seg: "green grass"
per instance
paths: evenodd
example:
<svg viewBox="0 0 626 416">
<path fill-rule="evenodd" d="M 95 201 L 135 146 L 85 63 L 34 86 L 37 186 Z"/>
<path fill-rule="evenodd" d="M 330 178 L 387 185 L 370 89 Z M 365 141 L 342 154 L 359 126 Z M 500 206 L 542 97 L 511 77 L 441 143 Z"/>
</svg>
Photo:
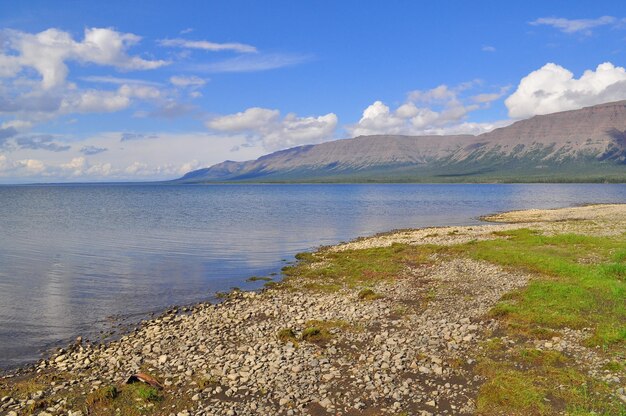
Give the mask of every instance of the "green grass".
<svg viewBox="0 0 626 416">
<path fill-rule="evenodd" d="M 548 406 L 543 400 L 545 393 L 542 389 L 534 385 L 530 378 L 526 377 L 518 371 L 500 368 L 490 377 L 488 382 L 482 385 L 477 402 L 477 412 L 484 415 L 495 414 L 520 415 L 541 415 L 548 414 Z"/>
<path fill-rule="evenodd" d="M 506 238 L 465 244 L 454 249 L 476 259 L 483 260 L 509 267 L 536 273 L 539 277 L 531 281 L 527 287 L 509 294 L 492 311 L 493 316 L 504 318 L 509 324 L 530 336 L 539 329 L 557 330 L 565 327 L 576 328 L 593 328 L 593 334 L 587 341 L 587 345 L 608 348 L 626 342 L 626 282 L 624 278 L 626 271 L 624 260 L 626 249 L 626 239 L 622 237 L 595 237 L 571 234 L 544 236 L 526 228 L 504 233 Z"/>
<path fill-rule="evenodd" d="M 532 350 L 517 348 L 507 354 L 489 358 L 483 358 L 475 370 L 487 379 L 480 389 L 477 401 L 477 414 L 486 416 L 495 415 L 553 415 L 557 414 L 580 415 L 622 415 L 626 410 L 623 403 L 611 396 L 613 390 L 604 383 L 593 379 L 574 367 L 569 359 L 557 352 Z"/>
<path fill-rule="evenodd" d="M 143 383 L 136 383 L 132 386 L 134 386 L 134 392 L 137 397 L 142 399 L 146 401 L 159 401 L 163 400 L 163 397 L 157 389 L 153 387 Z"/>
<path fill-rule="evenodd" d="M 477 370 L 486 380 L 480 391 L 477 403 L 479 415 L 550 415 L 559 413 L 581 415 L 615 415 L 626 414 L 623 403 L 613 396 L 610 387 L 579 370 L 569 358 L 557 351 L 541 351 L 534 347 L 533 340 L 550 340 L 566 328 L 585 329 L 591 334 L 584 343 L 617 363 L 625 354 L 626 326 L 626 236 L 608 237 L 567 234 L 547 236 L 529 228 L 496 233 L 497 239 L 471 242 L 453 247 L 394 245 L 389 247 L 333 252 L 326 250 L 298 255 L 298 263 L 284 268 L 287 282 L 297 279 L 305 288 L 332 292 L 344 288 L 361 289 L 359 297 L 366 299 L 375 295 L 375 291 L 361 288 L 403 277 L 406 268 L 432 264 L 433 253 L 445 260 L 445 256 L 463 256 L 496 264 L 517 272 L 530 273 L 533 277 L 527 286 L 505 295 L 490 313 L 491 317 L 502 320 L 506 337 L 516 340 L 512 351 L 497 337 L 483 343 L 483 358 Z M 332 333 L 318 324 L 309 324 L 304 331 L 301 339 L 308 341 L 327 340 Z M 624 368 L 612 363 L 605 369 L 625 375 Z"/>
<path fill-rule="evenodd" d="M 300 253 L 295 257 L 299 260 L 296 264 L 282 268 L 287 287 L 294 278 L 302 282 L 305 289 L 335 292 L 343 288 L 355 288 L 373 285 L 377 283 L 403 277 L 403 272 L 407 266 L 415 267 L 433 262 L 430 257 L 435 250 L 435 246 L 423 246 L 417 247 L 404 244 L 394 244 L 389 247 L 383 247 L 335 252 L 328 250 L 322 250 L 316 253 Z"/>
<path fill-rule="evenodd" d="M 482 344 L 484 356 L 476 371 L 487 379 L 480 390 L 477 402 L 478 415 L 550 415 L 563 413 L 574 415 L 626 415 L 626 407 L 612 393 L 612 388 L 603 382 L 592 378 L 575 367 L 569 358 L 557 351 L 536 350 L 532 345 L 533 339 L 550 339 L 566 328 L 588 328 L 592 335 L 584 343 L 590 347 L 601 347 L 595 351 L 619 358 L 626 354 L 626 284 L 625 279 L 626 239 L 624 235 L 617 237 L 598 237 L 570 234 L 545 236 L 529 228 L 499 233 L 500 239 L 469 243 L 453 248 L 452 252 L 514 269 L 533 273 L 535 277 L 523 288 L 505 295 L 489 314 L 505 322 L 507 335 L 517 341 L 510 350 L 499 338 L 492 338 Z M 605 369 L 623 374 L 623 367 L 612 360 Z"/>
</svg>

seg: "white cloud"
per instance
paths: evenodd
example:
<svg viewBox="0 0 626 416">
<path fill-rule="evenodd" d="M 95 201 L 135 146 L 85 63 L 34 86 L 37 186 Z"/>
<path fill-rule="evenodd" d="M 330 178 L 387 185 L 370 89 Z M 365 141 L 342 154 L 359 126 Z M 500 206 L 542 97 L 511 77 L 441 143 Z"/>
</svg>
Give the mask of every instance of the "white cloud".
<svg viewBox="0 0 626 416">
<path fill-rule="evenodd" d="M 429 103 L 442 102 L 458 102 L 457 95 L 460 90 L 466 89 L 464 83 L 461 89 L 452 89 L 446 85 L 441 85 L 429 90 L 414 90 L 408 93 L 408 101 Z"/>
<path fill-rule="evenodd" d="M 359 122 L 346 128 L 352 136 L 387 134 L 421 135 L 430 134 L 459 134 L 463 133 L 476 134 L 493 129 L 495 125 L 502 123 L 469 123 L 464 120 L 470 112 L 489 106 L 491 102 L 501 98 L 508 88 L 502 88 L 496 93 L 483 93 L 462 99 L 461 94 L 481 84 L 479 80 L 464 83 L 452 88 L 446 85 L 441 85 L 429 90 L 415 90 L 407 93 L 407 101 L 393 110 L 381 101 L 376 101 L 365 109 Z"/>
<path fill-rule="evenodd" d="M 500 88 L 498 92 L 492 93 L 483 93 L 475 95 L 471 97 L 471 101 L 478 103 L 484 104 L 485 103 L 489 103 L 499 99 L 502 97 L 510 90 L 511 86 L 505 86 Z"/>
<path fill-rule="evenodd" d="M 13 128 L 17 130 L 24 130 L 29 128 L 32 127 L 33 123 L 29 121 L 24 120 L 14 119 L 15 120 L 11 120 L 1 123 L 0 128 L 6 129 L 9 128 Z"/>
<path fill-rule="evenodd" d="M 25 169 L 28 173 L 33 174 L 38 174 L 43 172 L 46 168 L 45 164 L 42 161 L 34 159 L 26 159 L 22 160 L 18 160 L 15 166 L 16 167 Z"/>
<path fill-rule="evenodd" d="M 120 94 L 116 92 L 93 90 L 87 90 L 75 95 L 71 95 L 65 98 L 62 103 L 60 109 L 60 113 L 79 113 L 102 112 L 113 112 L 122 110 L 128 107 L 131 101 L 129 96 Z"/>
<path fill-rule="evenodd" d="M 331 138 L 336 128 L 338 122 L 338 118 L 333 112 L 322 116 L 314 117 L 299 117 L 292 113 L 286 115 L 282 122 L 278 124 L 278 128 L 271 128 L 267 133 L 263 133 L 263 146 L 270 150 L 277 150 L 300 145 L 318 143 Z"/>
<path fill-rule="evenodd" d="M 177 38 L 173 39 L 165 39 L 159 40 L 159 45 L 166 47 L 175 47 L 189 49 L 196 49 L 210 51 L 233 51 L 241 53 L 254 53 L 258 51 L 254 46 L 241 43 L 217 43 L 203 40 L 199 41 Z"/>
<path fill-rule="evenodd" d="M 161 83 L 157 82 L 131 78 L 124 78 L 108 76 L 87 76 L 79 78 L 84 81 L 96 83 L 117 84 L 117 85 L 132 84 L 152 86 L 158 87 L 163 85 Z"/>
<path fill-rule="evenodd" d="M 581 33 L 587 35 L 592 33 L 591 29 L 601 26 L 612 25 L 616 24 L 619 20 L 612 16 L 604 16 L 594 19 L 572 19 L 551 17 L 545 18 L 539 18 L 528 23 L 535 26 L 542 25 L 547 25 L 555 28 L 566 34 Z"/>
<path fill-rule="evenodd" d="M 150 100 L 155 100 L 161 97 L 160 90 L 152 86 L 138 85 L 123 85 L 114 91 L 90 90 L 77 91 L 69 93 L 62 99 L 60 107 L 56 110 L 58 114 L 107 112 L 116 112 L 128 108 L 131 104 L 133 99 Z"/>
<path fill-rule="evenodd" d="M 91 165 L 84 171 L 84 175 L 94 178 L 107 178 L 111 176 L 114 172 L 111 163 L 104 163 L 98 164 Z"/>
<path fill-rule="evenodd" d="M 544 114 L 581 108 L 606 102 L 622 100 L 626 99 L 626 70 L 622 67 L 614 66 L 610 61 L 599 65 L 595 70 L 586 70 L 577 80 L 572 72 L 561 66 L 553 63 L 548 63 L 541 68 L 532 72 L 521 80 L 515 92 L 504 101 L 511 118 L 524 118 L 539 114 Z"/>
<path fill-rule="evenodd" d="M 50 29 L 34 34 L 13 30 L 6 30 L 2 32 L 5 43 L 5 50 L 0 56 L 0 76 L 7 77 L 16 77 L 23 68 L 33 68 L 40 74 L 42 88 L 49 89 L 56 87 L 64 83 L 68 73 L 66 61 L 76 61 L 84 63 L 92 63 L 105 66 L 112 66 L 118 69 L 127 70 L 155 69 L 168 63 L 161 60 L 147 60 L 137 56 L 132 56 L 127 53 L 127 49 L 140 41 L 140 37 L 130 33 L 123 33 L 107 28 L 87 28 L 84 32 L 84 39 L 79 42 L 75 41 L 69 33 L 55 29 Z"/>
<path fill-rule="evenodd" d="M 89 181 L 162 180 L 179 177 L 191 170 L 212 165 L 228 159 L 248 160 L 256 158 L 267 152 L 259 143 L 250 145 L 249 138 L 242 134 L 232 133 L 225 135 L 214 135 L 205 131 L 176 134 L 164 132 L 141 134 L 151 140 L 137 140 L 119 141 L 124 132 L 108 132 L 85 138 L 66 137 L 66 144 L 71 144 L 71 149 L 61 152 L 26 149 L 16 147 L 6 152 L 0 151 L 0 183 L 32 182 Z M 230 150 L 237 145 L 239 149 L 235 154 Z"/>
<path fill-rule="evenodd" d="M 185 163 L 179 167 L 178 173 L 182 176 L 183 175 L 189 172 L 203 167 L 198 160 L 192 160 L 192 161 Z"/>
<path fill-rule="evenodd" d="M 202 86 L 206 84 L 206 80 L 196 76 L 173 76 L 169 78 L 172 85 L 179 87 L 188 87 L 197 88 Z"/>
<path fill-rule="evenodd" d="M 0 117 L 13 116 L 12 120 L 2 120 L 2 125 L 14 127 L 19 130 L 26 130 L 38 123 L 48 121 L 59 116 L 73 113 L 112 112 L 126 109 L 136 101 L 161 101 L 167 92 L 158 88 L 162 84 L 131 78 L 121 78 L 109 76 L 85 76 L 82 81 L 120 85 L 117 89 L 110 90 L 92 88 L 84 89 L 67 80 L 69 73 L 68 65 L 69 61 L 111 67 L 121 70 L 142 70 L 158 68 L 168 63 L 161 60 L 149 60 L 128 54 L 128 49 L 140 41 L 140 37 L 130 33 L 123 33 L 107 28 L 86 28 L 83 40 L 75 40 L 69 33 L 56 29 L 50 29 L 34 34 L 13 30 L 1 30 L 0 61 Z"/>
<path fill-rule="evenodd" d="M 191 66 L 191 69 L 204 72 L 214 73 L 237 72 L 251 72 L 269 70 L 292 66 L 308 61 L 313 58 L 309 55 L 273 53 L 275 54 L 240 55 L 234 58 L 225 60 L 218 62 L 206 64 L 199 64 Z"/>
<path fill-rule="evenodd" d="M 488 45 L 483 45 L 481 50 L 485 52 L 496 52 L 496 48 L 494 46 Z"/>
<path fill-rule="evenodd" d="M 71 175 L 75 176 L 79 176 L 83 174 L 86 163 L 86 159 L 83 157 L 75 157 L 70 162 L 60 165 L 61 169 L 63 169 L 71 172 Z"/>
<path fill-rule="evenodd" d="M 231 132 L 251 130 L 258 130 L 270 124 L 273 124 L 278 121 L 280 114 L 279 110 L 274 110 L 254 107 L 238 113 L 216 117 L 207 121 L 207 127 L 214 130 Z"/>
<path fill-rule="evenodd" d="M 161 91 L 157 88 L 149 86 L 141 85 L 123 85 L 119 88 L 118 93 L 119 95 L 126 96 L 131 98 L 150 99 L 156 99 L 161 97 Z"/>
<path fill-rule="evenodd" d="M 145 170 L 149 168 L 147 164 L 136 161 L 129 166 L 123 171 L 126 173 L 132 175 L 136 175 L 140 172 Z"/>
<path fill-rule="evenodd" d="M 207 121 L 206 126 L 212 130 L 231 133 L 245 133 L 252 143 L 260 142 L 266 150 L 277 150 L 304 144 L 318 143 L 332 137 L 338 122 L 337 116 L 333 113 L 315 117 L 299 117 L 291 112 L 281 119 L 279 110 L 254 107 L 235 114 L 215 117 Z"/>
<path fill-rule="evenodd" d="M 380 134 L 399 134 L 406 133 L 408 128 L 410 128 L 410 119 L 422 116 L 431 117 L 431 114 L 426 114 L 420 115 L 420 110 L 412 104 L 404 105 L 393 113 L 390 108 L 381 101 L 376 101 L 366 108 L 363 112 L 362 116 L 357 125 L 348 128 L 353 136 Z"/>
</svg>

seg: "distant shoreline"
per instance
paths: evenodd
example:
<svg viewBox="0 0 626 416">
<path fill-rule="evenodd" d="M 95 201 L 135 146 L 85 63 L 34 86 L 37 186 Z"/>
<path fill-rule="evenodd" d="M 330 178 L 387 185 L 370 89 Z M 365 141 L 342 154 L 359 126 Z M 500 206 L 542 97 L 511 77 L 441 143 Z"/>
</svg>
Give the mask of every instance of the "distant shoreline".
<svg viewBox="0 0 626 416">
<path fill-rule="evenodd" d="M 213 181 L 189 183 L 180 181 L 176 179 L 160 181 L 149 181 L 135 182 L 131 181 L 113 182 L 61 182 L 39 183 L 0 183 L 0 187 L 74 186 L 144 186 L 148 185 L 169 186 L 197 186 L 220 185 L 395 185 L 480 185 L 506 185 L 515 184 L 522 185 L 545 184 L 565 185 L 570 184 L 600 184 L 613 185 L 626 184 L 626 176 L 622 178 L 604 178 L 604 177 L 584 179 L 577 178 L 571 179 L 539 180 L 530 180 L 523 178 L 512 180 L 493 180 L 489 179 L 482 181 L 450 181 L 444 180 L 436 181 L 429 178 L 419 181 L 415 180 L 399 181 L 372 180 L 338 181 L 329 180 L 291 181 L 270 180 L 266 181 L 259 180 L 253 181 Z"/>
</svg>

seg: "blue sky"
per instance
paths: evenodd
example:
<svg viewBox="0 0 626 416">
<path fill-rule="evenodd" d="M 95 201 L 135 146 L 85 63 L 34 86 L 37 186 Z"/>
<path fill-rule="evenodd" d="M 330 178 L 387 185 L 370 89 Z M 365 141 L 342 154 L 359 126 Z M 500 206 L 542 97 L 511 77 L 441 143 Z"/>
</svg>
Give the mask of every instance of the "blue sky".
<svg viewBox="0 0 626 416">
<path fill-rule="evenodd" d="M 246 160 L 283 148 L 364 134 L 416 134 L 481 133 L 525 117 L 626 98 L 626 73 L 623 68 L 626 49 L 626 6 L 621 2 L 552 1 L 548 2 L 442 1 L 436 2 L 290 1 L 166 2 L 0 1 L 0 183 L 31 182 L 145 180 L 175 178 L 186 171 L 226 160 Z"/>
</svg>

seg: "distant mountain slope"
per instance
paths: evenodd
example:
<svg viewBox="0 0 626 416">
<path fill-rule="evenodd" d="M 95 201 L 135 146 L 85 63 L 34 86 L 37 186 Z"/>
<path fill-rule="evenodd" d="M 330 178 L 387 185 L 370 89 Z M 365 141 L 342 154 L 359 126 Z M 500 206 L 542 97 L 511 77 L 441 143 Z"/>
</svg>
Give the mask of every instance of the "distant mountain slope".
<svg viewBox="0 0 626 416">
<path fill-rule="evenodd" d="M 292 148 L 269 154 L 252 161 L 240 162 L 227 161 L 207 168 L 190 172 L 176 182 L 193 183 L 235 181 L 268 182 L 426 182 L 539 181 L 626 181 L 626 100 L 576 110 L 532 117 L 480 135 L 428 136 L 366 136 Z"/>
</svg>

